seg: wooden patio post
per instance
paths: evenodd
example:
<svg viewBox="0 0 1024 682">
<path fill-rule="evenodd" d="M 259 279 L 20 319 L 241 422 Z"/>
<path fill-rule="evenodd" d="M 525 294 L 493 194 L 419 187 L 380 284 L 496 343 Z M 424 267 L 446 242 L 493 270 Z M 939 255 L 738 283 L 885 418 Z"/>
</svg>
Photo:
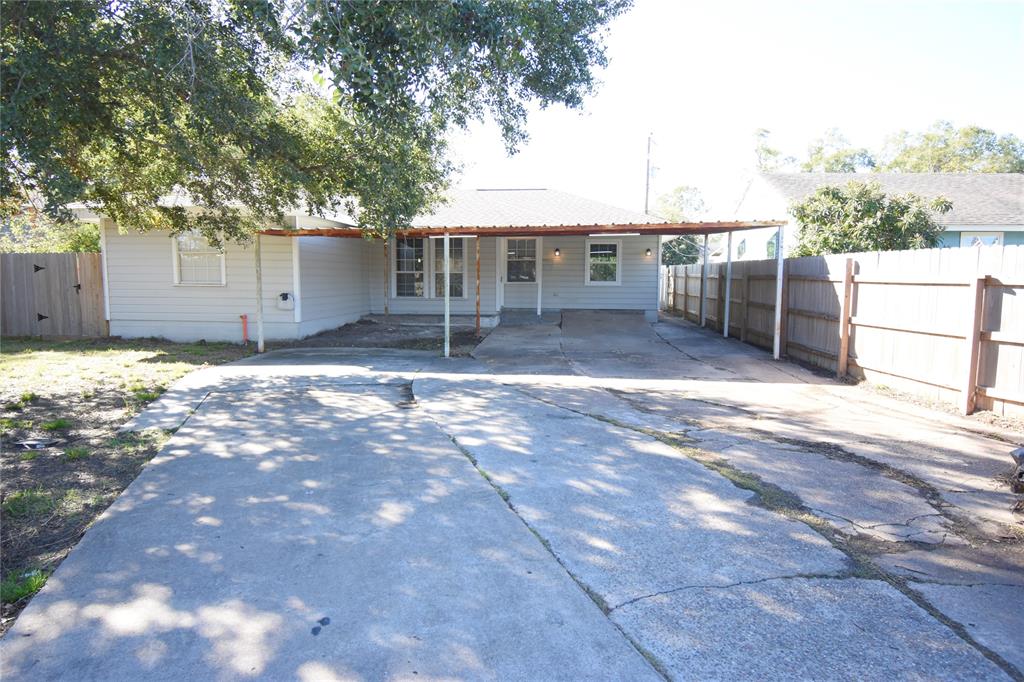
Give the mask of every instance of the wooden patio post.
<svg viewBox="0 0 1024 682">
<path fill-rule="evenodd" d="M 839 352 L 837 360 L 837 377 L 842 378 L 847 374 L 848 368 L 850 326 L 854 269 L 854 259 L 848 258 L 845 263 L 845 271 L 843 283 L 843 295 L 839 320 L 839 331 L 840 337 Z"/>
<path fill-rule="evenodd" d="M 729 326 L 730 326 L 731 298 L 732 268 L 732 238 L 733 234 L 731 230 L 727 234 L 727 257 L 726 272 L 724 312 L 723 317 L 723 337 L 728 338 L 730 333 Z M 719 286 L 721 292 L 721 280 Z"/>
<path fill-rule="evenodd" d="M 965 330 L 964 377 L 960 403 L 961 411 L 966 415 L 971 414 L 975 408 L 980 347 L 984 308 L 983 303 L 986 277 L 975 277 L 969 282 L 967 303 L 969 307 L 968 321 L 969 325 Z"/>
<path fill-rule="evenodd" d="M 475 289 L 475 326 L 476 336 L 480 337 L 481 325 L 480 313 L 481 305 L 481 277 L 480 248 L 480 238 L 478 234 L 475 240 L 475 270 L 476 274 Z"/>
</svg>

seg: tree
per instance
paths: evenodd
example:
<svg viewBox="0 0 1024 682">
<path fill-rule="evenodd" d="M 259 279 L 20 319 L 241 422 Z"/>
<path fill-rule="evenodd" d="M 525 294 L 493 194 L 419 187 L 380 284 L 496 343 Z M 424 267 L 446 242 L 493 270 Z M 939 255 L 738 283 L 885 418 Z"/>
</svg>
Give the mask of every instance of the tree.
<svg viewBox="0 0 1024 682">
<path fill-rule="evenodd" d="M 853 173 L 861 170 L 874 169 L 876 163 L 871 153 L 865 148 L 852 148 L 847 140 L 838 129 L 834 128 L 827 131 L 825 135 L 811 144 L 808 150 L 808 158 L 801 166 L 801 170 L 805 172 L 836 172 Z"/>
<path fill-rule="evenodd" d="M 913 194 L 897 195 L 886 195 L 878 183 L 852 181 L 843 186 L 827 186 L 819 188 L 815 193 L 791 205 L 790 211 L 800 225 L 797 245 L 793 252 L 794 256 L 823 255 L 866 251 L 916 249 L 936 246 L 943 227 L 935 222 L 935 214 L 943 214 L 952 209 L 951 201 L 938 197 L 929 202 Z"/>
<path fill-rule="evenodd" d="M 681 185 L 658 197 L 655 211 L 658 216 L 672 222 L 684 222 L 694 220 L 704 211 L 705 205 L 699 190 L 693 186 Z M 679 236 L 664 243 L 662 247 L 662 264 L 667 265 L 689 264 L 699 261 L 699 249 L 693 237 Z"/>
<path fill-rule="evenodd" d="M 903 130 L 888 140 L 884 154 L 885 161 L 880 170 L 904 172 L 1024 173 L 1024 141 L 1011 134 L 999 135 L 993 131 L 974 126 L 968 126 L 957 129 L 949 122 L 939 121 L 926 132 L 915 135 Z"/>
<path fill-rule="evenodd" d="M 0 231 L 0 253 L 49 253 L 72 252 L 100 252 L 100 239 L 99 226 L 95 224 L 74 222 L 68 223 L 56 223 L 32 210 L 10 218 Z"/>
<path fill-rule="evenodd" d="M 321 215 L 346 207 L 369 234 L 386 235 L 438 200 L 450 174 L 445 142 L 448 131 L 489 114 L 498 122 L 510 153 L 525 139 L 526 104 L 579 106 L 594 87 L 593 69 L 605 65 L 603 33 L 608 22 L 627 8 L 628 0 L 393 2 L 366 0 L 340 3 L 323 0 L 94 0 L 79 2 L 5 2 L 0 17 L 3 172 L 0 176 L 3 216 L 13 216 L 28 201 L 37 201 L 53 219 L 68 220 L 67 203 L 86 200 L 124 227 L 142 229 L 199 230 L 212 240 L 245 239 L 262 223 L 279 221 L 287 208 L 301 206 Z M 204 210 L 196 213 L 158 200 L 178 191 Z M 319 83 L 310 83 L 305 74 L 318 74 Z"/>
<path fill-rule="evenodd" d="M 755 131 L 755 150 L 756 167 L 759 172 L 781 172 L 787 170 L 795 164 L 796 159 L 790 156 L 783 156 L 781 151 L 771 146 L 769 142 L 770 130 L 760 128 Z"/>
</svg>

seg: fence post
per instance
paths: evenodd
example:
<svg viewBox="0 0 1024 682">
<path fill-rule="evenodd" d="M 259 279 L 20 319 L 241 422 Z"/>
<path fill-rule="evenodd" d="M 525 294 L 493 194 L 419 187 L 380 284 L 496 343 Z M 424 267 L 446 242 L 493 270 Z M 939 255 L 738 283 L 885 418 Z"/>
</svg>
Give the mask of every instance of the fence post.
<svg viewBox="0 0 1024 682">
<path fill-rule="evenodd" d="M 847 258 L 845 264 L 845 272 L 843 282 L 843 295 L 839 320 L 839 329 L 840 341 L 837 362 L 837 377 L 842 378 L 847 374 L 848 368 L 849 340 L 852 294 L 854 262 L 852 258 Z"/>
<path fill-rule="evenodd" d="M 787 347 L 788 341 L 789 311 L 789 276 L 790 264 L 787 259 L 783 259 L 783 264 L 782 277 L 781 318 L 780 343 L 782 356 L 788 356 L 788 351 Z"/>
<path fill-rule="evenodd" d="M 965 331 L 965 358 L 964 379 L 960 404 L 962 414 L 969 415 L 974 411 L 976 398 L 979 357 L 980 351 L 980 339 L 984 308 L 983 303 L 986 277 L 978 277 L 970 279 L 967 302 L 969 307 L 968 327 Z"/>
<path fill-rule="evenodd" d="M 748 322 L 748 306 L 750 295 L 750 282 L 747 269 L 744 269 L 742 277 L 742 287 L 743 294 L 741 310 L 741 329 L 740 338 L 741 342 L 746 342 L 747 338 Z"/>
</svg>

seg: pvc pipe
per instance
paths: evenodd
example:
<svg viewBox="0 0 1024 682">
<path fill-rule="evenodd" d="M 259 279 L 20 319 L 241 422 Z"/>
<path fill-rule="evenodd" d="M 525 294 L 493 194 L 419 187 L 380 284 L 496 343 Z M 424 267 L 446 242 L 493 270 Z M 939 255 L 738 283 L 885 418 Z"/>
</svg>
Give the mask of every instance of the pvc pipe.
<svg viewBox="0 0 1024 682">
<path fill-rule="evenodd" d="M 249 343 L 248 324 L 248 315 L 243 313 L 240 317 L 242 325 L 242 330 L 243 344 L 247 345 Z"/>
</svg>

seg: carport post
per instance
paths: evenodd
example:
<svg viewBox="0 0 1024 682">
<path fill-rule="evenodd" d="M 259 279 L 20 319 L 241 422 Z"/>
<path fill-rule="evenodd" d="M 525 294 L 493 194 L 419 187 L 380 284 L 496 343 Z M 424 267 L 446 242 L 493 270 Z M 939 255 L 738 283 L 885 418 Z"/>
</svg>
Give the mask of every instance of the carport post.
<svg viewBox="0 0 1024 682">
<path fill-rule="evenodd" d="M 475 326 L 476 336 L 480 337 L 480 314 L 481 298 L 480 263 L 480 238 L 478 234 L 475 239 L 475 269 L 476 273 L 475 290 Z"/>
<path fill-rule="evenodd" d="M 263 294 L 261 260 L 261 252 L 260 248 L 261 244 L 260 234 L 258 232 L 255 237 L 255 247 L 254 251 L 255 261 L 256 288 L 257 304 L 256 314 L 257 338 L 257 353 L 263 353 L 265 349 L 263 319 Z"/>
<path fill-rule="evenodd" d="M 705 328 L 706 324 L 707 280 L 707 262 L 708 252 L 709 236 L 706 232 L 704 236 L 702 258 L 700 302 L 700 326 Z"/>
<path fill-rule="evenodd" d="M 781 356 L 781 337 L 784 273 L 783 236 L 783 226 L 780 225 L 776 237 L 776 256 L 777 260 L 776 289 L 774 320 L 774 331 L 773 354 L 774 359 L 779 360 Z"/>
<path fill-rule="evenodd" d="M 443 235 L 443 249 L 444 253 L 443 262 L 443 268 L 444 280 L 443 284 L 444 292 L 444 358 L 450 357 L 450 257 L 449 248 L 450 238 L 447 232 Z"/>
<path fill-rule="evenodd" d="M 727 234 L 727 259 L 725 291 L 723 337 L 728 338 L 729 334 L 731 299 L 732 265 L 732 238 L 733 234 L 731 230 Z M 719 280 L 719 291 L 721 291 L 721 280 Z"/>
</svg>

